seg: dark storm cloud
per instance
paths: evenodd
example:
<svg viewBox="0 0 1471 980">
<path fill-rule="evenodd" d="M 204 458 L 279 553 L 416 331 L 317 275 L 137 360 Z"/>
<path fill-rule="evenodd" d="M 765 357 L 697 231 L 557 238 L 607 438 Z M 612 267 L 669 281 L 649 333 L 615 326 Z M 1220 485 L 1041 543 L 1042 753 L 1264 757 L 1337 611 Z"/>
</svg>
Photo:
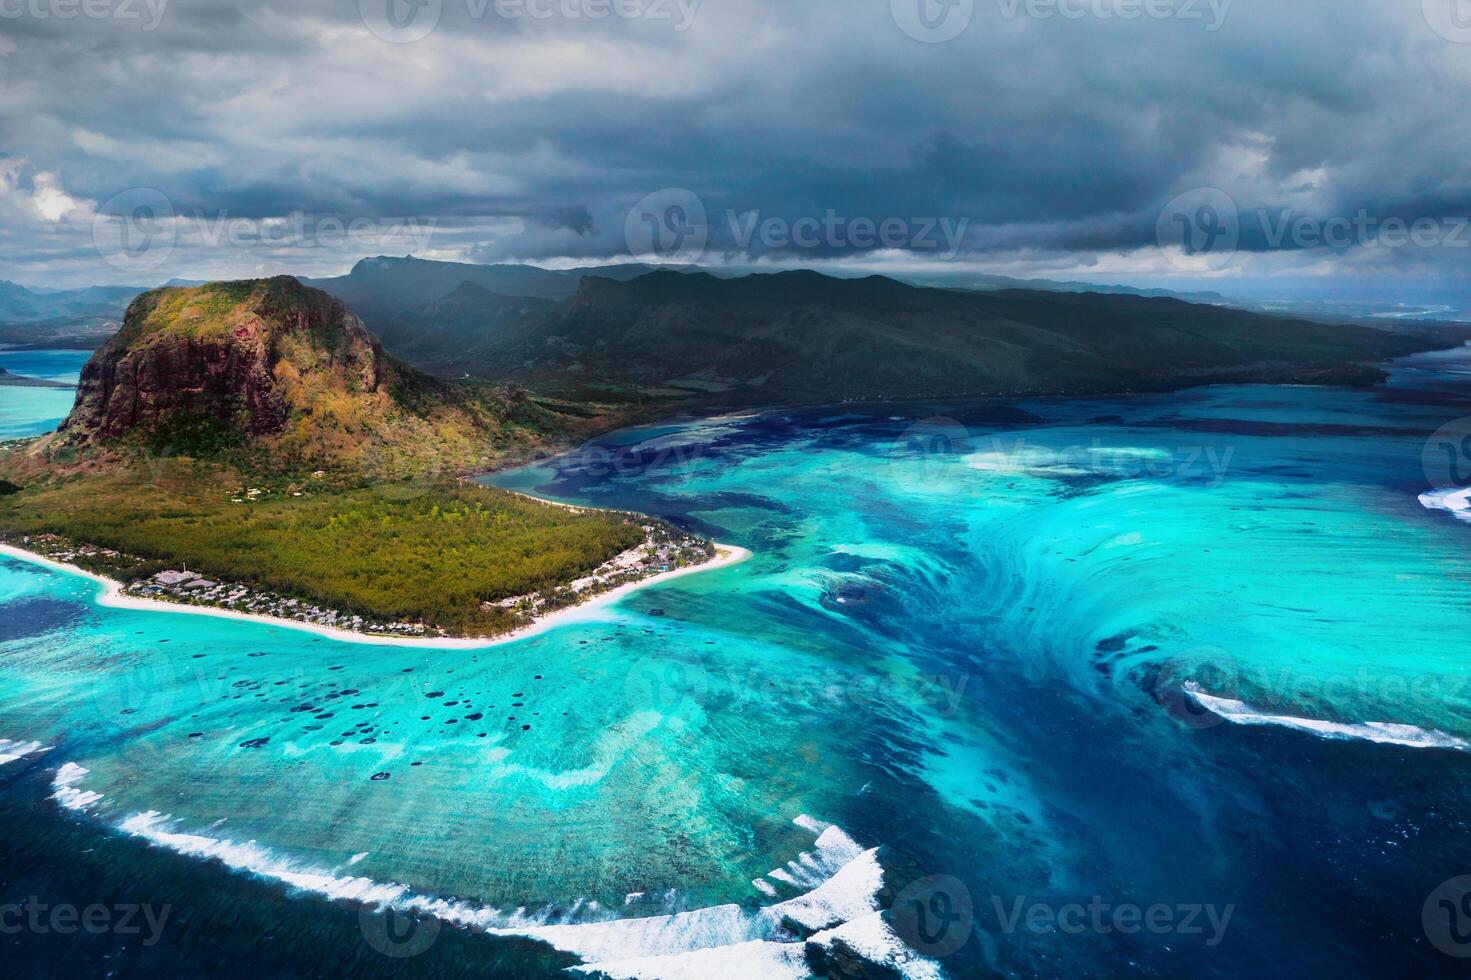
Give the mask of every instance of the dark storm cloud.
<svg viewBox="0 0 1471 980">
<path fill-rule="evenodd" d="M 127 278 L 87 253 L 96 213 L 129 188 L 157 188 L 184 224 L 162 275 L 265 271 L 333 272 L 363 254 L 404 244 L 392 234 L 344 249 L 286 240 L 269 249 L 223 251 L 208 222 L 311 217 L 433 225 L 432 254 L 488 260 L 613 259 L 628 252 L 629 209 L 666 187 L 689 190 L 704 212 L 708 260 L 871 258 L 900 265 L 937 257 L 917 239 L 926 222 L 945 222 L 958 237 L 945 259 L 1057 269 L 1168 272 L 1193 265 L 1156 247 L 1162 207 L 1192 188 L 1219 188 L 1236 208 L 1245 262 L 1269 259 L 1294 268 L 1326 262 L 1347 274 L 1362 262 L 1465 267 L 1465 253 L 1423 249 L 1373 255 L 1357 238 L 1341 249 L 1281 231 L 1283 216 L 1321 224 L 1339 218 L 1451 220 L 1471 213 L 1471 136 L 1456 110 L 1471 92 L 1471 44 L 1457 43 L 1427 10 L 1438 0 L 1060 0 L 977 0 L 966 28 L 946 43 L 926 43 L 904 32 L 905 8 L 934 0 L 705 0 L 441 0 L 434 29 L 418 40 L 389 37 L 413 10 L 400 0 L 389 22 L 386 0 L 89 0 L 105 16 L 56 17 L 58 0 L 0 0 L 0 256 L 16 277 L 38 282 Z M 903 221 L 909 238 L 862 234 Z M 663 206 L 656 221 L 692 220 Z"/>
</svg>

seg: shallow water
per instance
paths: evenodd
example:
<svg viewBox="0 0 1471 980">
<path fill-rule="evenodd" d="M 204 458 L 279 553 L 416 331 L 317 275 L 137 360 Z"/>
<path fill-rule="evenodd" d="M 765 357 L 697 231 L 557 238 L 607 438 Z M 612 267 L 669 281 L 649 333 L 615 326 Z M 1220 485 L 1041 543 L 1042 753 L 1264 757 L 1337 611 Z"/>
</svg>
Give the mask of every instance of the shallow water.
<svg viewBox="0 0 1471 980">
<path fill-rule="evenodd" d="M 26 437 L 43 434 L 56 428 L 71 409 L 75 396 L 75 390 L 0 386 L 0 440 Z M 0 349 L 0 367 L 15 375 L 74 384 L 79 380 L 81 370 L 91 353 L 83 351 L 24 351 Z"/>
<path fill-rule="evenodd" d="M 756 553 L 748 563 L 643 590 L 579 623 L 487 651 L 418 651 L 342 645 L 289 630 L 92 607 L 90 582 L 0 558 L 0 738 L 51 747 L 0 766 L 0 871 L 36 892 L 105 892 L 176 904 L 186 922 L 153 948 L 119 936 L 88 938 L 83 962 L 142 973 L 163 963 L 188 973 L 228 950 L 229 972 L 301 973 L 338 959 L 357 971 L 543 973 L 568 965 L 716 946 L 699 971 L 775 970 L 782 954 L 736 941 L 783 938 L 762 909 L 810 893 L 846 864 L 821 914 L 847 920 L 873 903 L 899 907 L 898 932 L 952 975 L 1450 975 L 1461 963 L 1439 952 L 1421 914 L 1434 888 L 1471 869 L 1464 829 L 1471 764 L 1471 579 L 1464 570 L 1471 523 L 1422 505 L 1427 439 L 1466 410 L 1471 351 L 1413 359 L 1380 391 L 1234 387 L 1128 399 L 1042 400 L 781 413 L 625 430 L 565 458 L 496 478 L 497 484 L 557 499 L 655 513 Z M 380 957 L 379 921 L 334 896 L 386 903 L 448 924 L 402 961 Z M 54 935 L 0 939 L 30 964 L 57 955 Z M 878 846 L 884 883 L 862 881 L 854 850 Z M 1112 915 L 1118 906 L 1156 911 L 1151 929 Z M 694 967 L 688 957 L 641 968 L 646 975 Z M 693 912 L 631 929 L 607 921 Z M 50 798 L 63 764 L 76 781 Z"/>
</svg>

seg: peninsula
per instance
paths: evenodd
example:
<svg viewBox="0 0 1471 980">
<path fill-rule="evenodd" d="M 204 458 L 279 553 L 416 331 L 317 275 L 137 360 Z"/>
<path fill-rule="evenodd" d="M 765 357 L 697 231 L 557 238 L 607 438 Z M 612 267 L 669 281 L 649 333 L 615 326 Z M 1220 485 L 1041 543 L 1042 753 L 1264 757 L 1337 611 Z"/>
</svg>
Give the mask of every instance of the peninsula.
<svg viewBox="0 0 1471 980">
<path fill-rule="evenodd" d="M 456 384 L 431 378 L 395 360 L 340 302 L 289 277 L 152 291 L 131 303 L 123 327 L 83 369 L 75 407 L 56 434 L 0 447 L 0 543 L 116 582 L 113 597 L 217 610 L 377 638 L 484 640 L 511 634 L 596 597 L 737 554 L 643 515 L 565 508 L 466 481 L 463 475 L 560 450 L 609 425 L 596 404 L 560 411 L 555 403 L 534 400 L 514 385 Z"/>
<path fill-rule="evenodd" d="M 64 389 L 71 389 L 76 386 L 67 383 L 35 378 L 13 374 L 0 367 L 0 386 L 17 387 L 30 387 Z"/>
</svg>

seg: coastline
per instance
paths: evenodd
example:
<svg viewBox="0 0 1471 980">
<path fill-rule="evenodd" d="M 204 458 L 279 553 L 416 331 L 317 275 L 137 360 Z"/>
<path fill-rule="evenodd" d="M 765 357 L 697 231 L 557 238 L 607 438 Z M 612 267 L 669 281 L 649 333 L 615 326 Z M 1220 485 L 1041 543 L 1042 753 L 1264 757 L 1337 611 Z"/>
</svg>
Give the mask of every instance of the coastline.
<svg viewBox="0 0 1471 980">
<path fill-rule="evenodd" d="M 90 580 L 103 588 L 93 599 L 98 606 L 134 611 L 205 616 L 302 631 L 343 643 L 423 649 L 483 649 L 528 638 L 585 617 L 591 612 L 648 586 L 693 574 L 741 564 L 753 555 L 744 548 L 716 543 L 717 557 L 703 564 L 676 569 L 631 582 L 595 596 L 583 603 L 554 611 L 521 628 L 499 636 L 484 638 L 420 638 L 381 636 L 283 618 L 205 606 L 139 598 L 122 594 L 123 584 L 114 579 L 7 544 L 0 544 L 0 554 Z"/>
<path fill-rule="evenodd" d="M 281 617 L 209 606 L 149 599 L 123 594 L 123 584 L 112 578 L 0 542 L 0 554 L 87 579 L 102 587 L 93 600 L 100 607 L 146 612 L 207 616 L 305 632 L 343 643 L 422 649 L 477 650 L 526 639 L 575 621 L 638 590 L 687 575 L 742 563 L 753 556 L 747 549 L 715 542 L 717 557 L 701 564 L 662 572 L 590 597 L 586 602 L 553 611 L 518 629 L 492 637 L 407 637 L 361 632 Z M 1181 390 L 1258 384 L 1275 387 L 1318 387 L 1326 385 L 1271 380 L 1182 380 L 1176 383 L 1110 392 L 1061 392 L 1031 391 L 943 396 L 959 402 L 1013 402 L 1030 398 L 1069 400 L 1166 394 Z M 859 407 L 895 409 L 931 403 L 934 399 L 928 396 L 762 406 L 710 404 L 694 417 L 705 422 L 757 418 L 770 412 L 800 410 L 820 411 Z M 526 458 L 511 457 L 463 475 L 468 480 L 559 457 L 587 445 L 610 432 L 677 421 L 657 418 L 623 419 Z M 600 509 L 540 497 L 507 488 L 496 488 L 517 497 L 576 513 L 590 513 Z M 1373 363 L 1388 366 L 1417 355 L 1471 346 L 1471 341 L 1450 342 Z M 33 441 L 45 435 L 3 441 L 7 445 Z M 26 350 L 32 348 L 0 346 L 0 350 Z"/>
</svg>

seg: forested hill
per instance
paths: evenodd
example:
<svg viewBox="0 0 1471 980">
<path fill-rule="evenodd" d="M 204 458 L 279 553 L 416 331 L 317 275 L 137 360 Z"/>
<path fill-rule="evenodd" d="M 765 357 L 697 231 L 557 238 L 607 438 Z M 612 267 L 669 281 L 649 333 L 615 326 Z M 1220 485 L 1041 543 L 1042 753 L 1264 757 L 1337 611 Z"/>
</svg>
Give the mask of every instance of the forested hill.
<svg viewBox="0 0 1471 980">
<path fill-rule="evenodd" d="M 1278 318 L 1223 307 L 1136 296 L 1025 291 L 970 292 L 914 287 L 880 276 L 845 281 L 806 271 L 723 279 L 703 274 L 657 272 L 624 282 L 588 276 L 571 299 L 549 313 L 487 331 L 463 356 L 482 377 L 517 380 L 544 388 L 602 382 L 688 392 L 694 400 L 768 404 L 817 403 L 843 400 L 954 397 L 1038 392 L 1081 393 L 1160 389 L 1214 381 L 1372 384 L 1384 376 L 1369 363 L 1455 343 L 1456 339 Z"/>
</svg>

